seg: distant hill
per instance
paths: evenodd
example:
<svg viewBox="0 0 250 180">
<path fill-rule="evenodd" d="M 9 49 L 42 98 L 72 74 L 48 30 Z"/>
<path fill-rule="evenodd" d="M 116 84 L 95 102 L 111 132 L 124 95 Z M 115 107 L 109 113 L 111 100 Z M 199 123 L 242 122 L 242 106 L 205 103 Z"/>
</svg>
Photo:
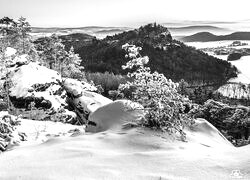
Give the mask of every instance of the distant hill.
<svg viewBox="0 0 250 180">
<path fill-rule="evenodd" d="M 124 29 L 116 28 L 112 29 L 107 29 L 96 31 L 96 33 L 120 33 L 124 32 Z"/>
<path fill-rule="evenodd" d="M 236 76 L 236 68 L 231 66 L 231 64 L 227 62 L 208 55 L 203 52 L 191 47 L 185 45 L 185 44 L 173 39 L 167 28 L 156 24 L 149 24 L 139 28 L 104 38 L 102 40 L 93 38 L 92 41 L 84 42 L 86 40 L 82 40 L 80 44 L 72 41 L 63 42 L 68 46 L 73 45 L 75 49 L 76 53 L 78 53 L 82 59 L 82 64 L 87 72 L 111 72 L 115 74 L 126 74 L 127 71 L 122 70 L 121 66 L 129 60 L 125 58 L 125 51 L 121 48 L 123 44 L 128 43 L 134 44 L 142 47 L 141 54 L 149 56 L 150 60 L 149 65 L 152 69 L 164 74 L 167 78 L 171 78 L 175 81 L 179 81 L 180 79 L 184 79 L 189 82 L 217 83 L 224 82 L 229 79 Z"/>
<path fill-rule="evenodd" d="M 84 27 L 77 27 L 69 28 L 65 27 L 67 28 L 59 27 L 32 27 L 32 32 L 35 33 L 42 33 L 47 32 L 54 33 L 58 31 L 65 31 L 69 30 L 67 31 L 74 30 L 97 30 L 95 31 L 104 30 L 113 29 L 117 29 L 119 28 L 115 27 L 110 27 L 94 26 L 88 26 Z M 122 27 L 120 28 L 119 29 L 125 29 Z"/>
<path fill-rule="evenodd" d="M 204 42 L 213 41 L 230 40 L 250 40 L 250 32 L 237 32 L 230 34 L 226 35 L 222 35 L 218 36 L 213 34 L 209 32 L 201 32 L 190 36 L 182 37 L 178 40 L 185 42 Z"/>
<path fill-rule="evenodd" d="M 75 49 L 79 49 L 83 46 L 85 46 L 92 43 L 93 40 L 97 38 L 95 37 L 87 34 L 79 33 L 72 33 L 74 34 L 62 35 L 57 36 L 61 39 L 63 44 L 65 45 L 65 49 L 68 50 L 73 46 Z M 34 41 L 35 44 L 39 44 L 39 43 L 43 44 L 43 41 L 46 40 L 46 37 L 41 37 L 35 40 Z"/>
<path fill-rule="evenodd" d="M 95 36 L 98 38 L 103 38 L 107 36 L 108 35 L 112 35 L 126 31 L 132 29 L 128 27 L 110 27 L 92 26 L 88 26 L 86 27 L 78 27 L 70 28 L 52 27 L 45 28 L 41 27 L 32 27 L 32 31 L 31 34 L 39 38 L 44 36 L 53 34 L 53 33 L 61 35 L 67 35 L 75 33 L 81 33 L 88 34 L 94 36 Z"/>
<path fill-rule="evenodd" d="M 202 25 L 198 25 L 196 26 L 192 26 L 176 27 L 172 27 L 168 28 L 172 35 L 173 34 L 174 36 L 189 35 L 200 32 L 207 31 L 213 33 L 217 33 L 222 34 L 231 32 L 230 31 L 229 29 L 217 27 L 216 26 Z"/>
<path fill-rule="evenodd" d="M 79 33 L 72 33 L 74 34 L 64 35 L 59 36 L 60 39 L 62 39 L 62 43 L 64 44 L 66 49 L 69 50 L 71 47 L 72 46 L 77 49 L 81 48 L 81 47 L 86 45 L 92 43 L 93 39 L 95 39 L 95 37 L 87 34 Z"/>
</svg>

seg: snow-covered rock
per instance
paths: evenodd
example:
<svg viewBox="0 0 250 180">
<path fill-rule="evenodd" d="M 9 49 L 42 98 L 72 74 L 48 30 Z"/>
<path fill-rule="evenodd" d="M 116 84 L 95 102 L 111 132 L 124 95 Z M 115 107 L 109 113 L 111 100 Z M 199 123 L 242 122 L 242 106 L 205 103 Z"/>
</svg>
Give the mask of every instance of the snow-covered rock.
<svg viewBox="0 0 250 180">
<path fill-rule="evenodd" d="M 63 85 L 67 92 L 68 92 L 74 96 L 79 96 L 85 91 L 97 91 L 97 88 L 94 86 L 90 84 L 85 82 L 81 82 L 75 79 L 67 78 L 63 80 Z"/>
<path fill-rule="evenodd" d="M 117 100 L 113 102 L 99 108 L 97 110 L 90 114 L 89 118 L 89 122 L 86 128 L 86 131 L 91 132 L 96 132 L 105 131 L 109 129 L 119 128 L 120 127 L 124 124 L 138 121 L 139 119 L 143 117 L 143 106 L 137 103 L 127 100 Z"/>
<path fill-rule="evenodd" d="M 5 52 L 5 56 L 8 57 L 9 57 L 16 54 L 17 50 L 13 48 L 9 47 L 7 47 Z"/>
<path fill-rule="evenodd" d="M 39 65 L 39 64 L 34 62 L 30 62 L 29 64 L 18 67 L 10 73 L 10 80 L 11 84 L 10 91 L 11 100 L 13 101 L 14 105 L 27 107 L 31 101 L 36 101 L 37 104 L 45 104 L 41 107 L 49 108 L 53 107 L 52 108 L 56 110 L 65 105 L 66 94 L 65 93 L 60 85 L 61 80 L 61 76 L 55 71 Z"/>
<path fill-rule="evenodd" d="M 96 109 L 112 102 L 113 101 L 97 93 L 91 91 L 96 91 L 97 89 L 91 85 L 87 83 L 83 83 L 79 81 L 72 79 L 65 79 L 62 84 L 67 93 L 68 97 L 68 101 L 67 101 L 75 110 L 77 114 L 83 122 L 86 122 L 89 114 L 94 112 Z"/>
<path fill-rule="evenodd" d="M 28 64 L 29 60 L 28 62 L 28 55 L 26 54 L 22 54 L 24 55 L 17 56 L 14 58 L 13 63 L 20 65 Z"/>
</svg>

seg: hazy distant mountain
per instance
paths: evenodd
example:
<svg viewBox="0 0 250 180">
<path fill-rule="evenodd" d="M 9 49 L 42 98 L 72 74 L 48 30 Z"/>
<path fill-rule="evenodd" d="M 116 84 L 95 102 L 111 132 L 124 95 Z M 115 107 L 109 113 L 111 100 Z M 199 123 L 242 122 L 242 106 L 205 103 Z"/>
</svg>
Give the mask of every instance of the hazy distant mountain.
<svg viewBox="0 0 250 180">
<path fill-rule="evenodd" d="M 65 46 L 65 47 L 68 51 L 72 46 L 77 49 L 78 49 L 85 45 L 92 43 L 93 39 L 95 39 L 95 37 L 87 34 L 79 33 L 72 33 L 74 34 L 62 35 L 58 37 L 62 40 L 62 42 Z"/>
<path fill-rule="evenodd" d="M 218 36 L 213 34 L 209 32 L 198 32 L 200 33 L 192 34 L 194 35 L 179 38 L 179 40 L 183 41 L 184 42 L 204 42 L 213 41 L 230 40 L 250 40 L 250 32 L 237 32 L 230 34 L 226 35 L 222 35 Z"/>
<path fill-rule="evenodd" d="M 201 32 L 210 32 L 215 34 L 222 35 L 230 33 L 232 33 L 232 31 L 230 29 L 213 26 L 207 25 L 196 25 L 194 26 L 190 26 L 176 27 L 172 27 L 168 28 L 171 33 L 173 36 L 179 38 L 177 37 L 188 36 L 193 35 L 193 34 Z"/>
<path fill-rule="evenodd" d="M 54 33 L 57 34 L 62 35 L 66 35 L 74 33 L 81 33 L 88 34 L 94 36 L 95 36 L 98 38 L 103 38 L 107 36 L 108 35 L 112 35 L 126 31 L 131 29 L 132 28 L 124 27 L 110 27 L 92 26 L 89 26 L 85 27 L 80 27 L 70 28 L 52 27 L 45 28 L 43 27 L 32 27 L 32 35 L 39 37 L 50 35 Z"/>
</svg>

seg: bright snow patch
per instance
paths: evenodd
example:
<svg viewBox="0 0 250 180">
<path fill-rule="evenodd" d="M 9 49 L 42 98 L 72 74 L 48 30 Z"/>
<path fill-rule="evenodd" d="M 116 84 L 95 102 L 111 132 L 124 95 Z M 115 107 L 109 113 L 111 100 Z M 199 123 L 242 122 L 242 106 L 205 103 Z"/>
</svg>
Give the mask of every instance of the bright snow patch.
<svg viewBox="0 0 250 180">
<path fill-rule="evenodd" d="M 17 50 L 13 48 L 9 47 L 7 47 L 5 52 L 5 56 L 8 57 L 9 57 L 16 54 Z"/>
<path fill-rule="evenodd" d="M 185 42 L 185 44 L 189 45 L 187 46 L 191 46 L 194 47 L 198 49 L 205 48 L 209 48 L 227 46 L 231 45 L 234 41 L 235 40 L 225 40 L 223 41 L 218 41 L 202 42 Z M 235 48 L 250 48 L 250 41 L 246 40 L 243 41 L 241 40 L 242 43 L 246 43 L 249 45 L 234 47 Z"/>
<path fill-rule="evenodd" d="M 236 78 L 229 81 L 232 82 L 240 82 L 246 84 L 250 84 L 250 69 L 249 71 L 250 65 L 250 56 L 245 56 L 241 57 L 241 59 L 234 61 L 230 61 L 233 65 L 237 67 L 237 68 L 240 72 L 239 76 Z"/>
<path fill-rule="evenodd" d="M 91 132 L 96 132 L 105 131 L 109 129 L 113 129 L 129 122 L 134 122 L 138 121 L 142 116 L 143 118 L 143 110 L 142 112 L 143 107 L 139 104 L 128 100 L 117 100 L 115 101 L 110 103 L 97 109 L 97 110 L 90 114 L 89 119 L 89 121 L 96 123 L 93 127 L 92 125 L 87 126 L 86 131 Z"/>
</svg>

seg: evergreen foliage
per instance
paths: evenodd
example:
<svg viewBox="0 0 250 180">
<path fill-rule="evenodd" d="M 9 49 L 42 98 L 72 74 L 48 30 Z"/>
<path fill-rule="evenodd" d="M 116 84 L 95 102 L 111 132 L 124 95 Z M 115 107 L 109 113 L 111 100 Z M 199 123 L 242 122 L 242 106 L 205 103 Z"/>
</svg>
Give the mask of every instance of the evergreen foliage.
<svg viewBox="0 0 250 180">
<path fill-rule="evenodd" d="M 119 91 L 122 92 L 127 89 L 133 88 L 131 99 L 132 100 L 139 103 L 144 107 L 145 113 L 145 117 L 139 123 L 144 126 L 149 127 L 153 129 L 160 130 L 171 133 L 180 133 L 181 137 L 185 140 L 185 134 L 183 131 L 184 125 L 191 125 L 193 121 L 189 115 L 185 113 L 185 104 L 190 104 L 191 102 L 186 98 L 181 95 L 177 92 L 178 84 L 173 82 L 169 79 L 167 79 L 164 75 L 157 72 L 152 73 L 150 68 L 145 66 L 149 62 L 149 58 L 146 56 L 141 56 L 139 52 L 141 48 L 134 45 L 125 44 L 123 47 L 128 53 L 127 58 L 131 59 L 123 67 L 123 69 L 130 69 L 137 68 L 134 72 L 128 74 L 128 78 L 133 80 L 119 86 Z"/>
</svg>

